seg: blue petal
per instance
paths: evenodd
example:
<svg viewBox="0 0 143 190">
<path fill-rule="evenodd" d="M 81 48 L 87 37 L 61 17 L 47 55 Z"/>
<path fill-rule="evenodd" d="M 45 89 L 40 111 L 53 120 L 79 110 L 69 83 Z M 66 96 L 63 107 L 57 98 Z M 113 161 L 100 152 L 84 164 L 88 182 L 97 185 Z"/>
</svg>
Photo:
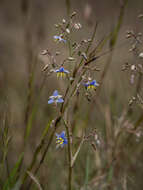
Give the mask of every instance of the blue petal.
<svg viewBox="0 0 143 190">
<path fill-rule="evenodd" d="M 84 86 L 88 87 L 90 84 L 89 83 L 85 83 Z"/>
<path fill-rule="evenodd" d="M 54 71 L 56 72 L 56 73 L 61 71 L 58 69 Z"/>
<path fill-rule="evenodd" d="M 56 35 L 52 37 L 56 40 L 63 41 L 65 43 L 66 43 L 66 39 L 65 41 L 61 36 L 58 36 Z"/>
<path fill-rule="evenodd" d="M 60 135 L 61 138 L 65 138 L 65 131 L 62 131 Z"/>
<path fill-rule="evenodd" d="M 60 135 L 56 133 L 55 135 L 57 136 L 57 139 L 60 138 Z"/>
<path fill-rule="evenodd" d="M 94 80 L 90 83 L 93 83 L 90 85 L 98 86 L 98 82 L 97 84 L 96 80 Z"/>
<path fill-rule="evenodd" d="M 66 43 L 66 39 L 65 41 L 64 39 L 60 37 L 59 40 L 64 42 L 65 43 Z"/>
<path fill-rule="evenodd" d="M 69 71 L 64 69 L 62 66 L 61 68 L 55 71 L 56 72 L 58 72 L 69 73 Z"/>
<path fill-rule="evenodd" d="M 55 39 L 59 39 L 59 36 L 56 35 L 52 37 Z"/>
<path fill-rule="evenodd" d="M 91 83 L 90 81 L 90 85 L 95 85 L 96 81 L 94 79 Z"/>
<path fill-rule="evenodd" d="M 58 91 L 56 89 L 53 93 L 53 96 L 58 96 Z"/>
<path fill-rule="evenodd" d="M 99 85 L 95 80 L 94 86 L 99 86 Z"/>
<path fill-rule="evenodd" d="M 69 71 L 68 70 L 64 70 L 65 73 L 69 73 Z"/>
<path fill-rule="evenodd" d="M 67 138 L 64 138 L 64 142 L 62 143 L 67 144 L 68 143 Z"/>
<path fill-rule="evenodd" d="M 58 103 L 63 103 L 65 101 L 61 98 L 60 98 L 55 101 Z"/>
<path fill-rule="evenodd" d="M 97 84 L 96 80 L 93 80 L 93 81 L 85 83 L 84 86 L 89 87 L 87 86 L 93 85 L 94 86 L 98 86 L 98 82 Z"/>
<path fill-rule="evenodd" d="M 59 70 L 59 72 L 65 72 L 65 70 L 62 66 Z"/>
<path fill-rule="evenodd" d="M 48 102 L 48 104 L 54 103 L 54 100 L 52 99 L 51 98 Z"/>
</svg>

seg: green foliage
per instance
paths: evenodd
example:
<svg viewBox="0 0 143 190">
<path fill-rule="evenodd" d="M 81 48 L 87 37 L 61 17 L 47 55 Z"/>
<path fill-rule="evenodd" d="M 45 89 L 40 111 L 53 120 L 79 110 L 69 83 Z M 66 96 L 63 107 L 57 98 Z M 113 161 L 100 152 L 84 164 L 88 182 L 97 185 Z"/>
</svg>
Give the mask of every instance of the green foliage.
<svg viewBox="0 0 143 190">
<path fill-rule="evenodd" d="M 3 186 L 3 190 L 11 190 L 11 189 L 15 190 L 19 187 L 20 181 L 21 180 L 17 178 L 19 178 L 19 170 L 21 166 L 23 159 L 24 153 L 22 153 L 19 157 L 19 158 L 14 167 L 10 173 L 9 177 L 8 178 L 4 184 Z"/>
</svg>

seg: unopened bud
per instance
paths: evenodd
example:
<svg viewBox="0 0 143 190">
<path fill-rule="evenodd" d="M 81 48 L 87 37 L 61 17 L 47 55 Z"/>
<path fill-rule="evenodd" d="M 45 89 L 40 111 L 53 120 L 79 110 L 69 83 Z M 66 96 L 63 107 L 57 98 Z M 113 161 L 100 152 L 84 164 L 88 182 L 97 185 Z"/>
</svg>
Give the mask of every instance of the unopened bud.
<svg viewBox="0 0 143 190">
<path fill-rule="evenodd" d="M 143 58 L 143 53 L 142 51 L 139 55 L 139 58 Z"/>
<path fill-rule="evenodd" d="M 66 31 L 69 35 L 70 31 L 68 28 L 67 29 L 66 27 Z"/>
</svg>

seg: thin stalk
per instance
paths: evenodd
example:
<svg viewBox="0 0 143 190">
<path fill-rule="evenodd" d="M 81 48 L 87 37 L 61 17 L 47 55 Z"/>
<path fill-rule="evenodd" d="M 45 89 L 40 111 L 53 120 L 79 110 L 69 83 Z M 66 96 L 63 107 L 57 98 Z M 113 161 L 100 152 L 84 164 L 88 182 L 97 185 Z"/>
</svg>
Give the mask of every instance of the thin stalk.
<svg viewBox="0 0 143 190">
<path fill-rule="evenodd" d="M 87 54 L 94 40 L 96 34 L 98 23 L 95 24 L 97 25 L 95 25 L 93 33 L 91 39 L 90 43 L 89 43 L 85 52 Z M 84 60 L 84 58 L 82 58 L 78 66 L 77 65 L 77 69 L 76 67 L 75 70 L 73 72 L 73 79 L 77 73 L 78 72 L 80 67 L 81 67 L 82 63 Z"/>
<path fill-rule="evenodd" d="M 67 12 L 67 15 L 70 16 L 71 3 L 70 0 L 65 0 Z"/>
<path fill-rule="evenodd" d="M 71 190 L 72 188 L 72 149 L 70 135 L 70 131 L 69 127 L 65 121 L 64 119 L 63 119 L 66 130 L 68 142 L 68 155 L 69 165 L 69 169 L 68 184 L 68 190 Z"/>
<path fill-rule="evenodd" d="M 33 58 L 33 54 L 31 38 L 31 28 L 29 12 L 30 6 L 30 1 L 26 0 L 22 0 L 21 3 L 21 10 L 23 14 L 23 23 L 25 31 L 24 32 L 24 40 L 25 44 L 24 45 L 25 57 L 27 66 L 28 80 L 27 87 L 28 85 L 27 92 L 27 99 L 25 113 L 24 123 L 25 125 L 24 135 L 25 137 L 26 129 L 26 128 L 28 121 L 31 105 L 32 90 L 33 76 L 33 64 L 32 66 Z M 24 141 L 24 148 L 25 146 L 25 139 Z"/>
</svg>

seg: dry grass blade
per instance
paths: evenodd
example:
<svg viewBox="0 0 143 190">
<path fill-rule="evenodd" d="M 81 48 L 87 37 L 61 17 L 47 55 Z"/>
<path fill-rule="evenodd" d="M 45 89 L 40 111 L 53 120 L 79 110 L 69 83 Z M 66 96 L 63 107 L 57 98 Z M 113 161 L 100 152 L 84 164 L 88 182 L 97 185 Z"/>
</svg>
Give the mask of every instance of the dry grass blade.
<svg viewBox="0 0 143 190">
<path fill-rule="evenodd" d="M 39 190 L 43 190 L 39 182 L 36 178 L 31 172 L 27 171 L 28 174 L 33 181 L 37 186 Z"/>
<path fill-rule="evenodd" d="M 72 168 L 74 164 L 79 153 L 84 141 L 84 137 L 82 137 L 82 139 L 76 152 L 72 158 L 71 163 Z"/>
</svg>

